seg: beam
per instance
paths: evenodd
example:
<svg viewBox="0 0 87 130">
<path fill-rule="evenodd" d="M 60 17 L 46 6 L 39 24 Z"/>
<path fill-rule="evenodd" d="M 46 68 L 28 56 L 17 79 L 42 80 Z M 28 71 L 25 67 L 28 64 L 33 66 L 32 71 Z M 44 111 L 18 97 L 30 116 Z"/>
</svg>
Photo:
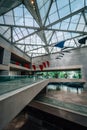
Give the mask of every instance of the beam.
<svg viewBox="0 0 87 130">
<path fill-rule="evenodd" d="M 85 25 L 87 25 L 87 21 L 85 13 L 85 11 L 82 11 L 82 13 L 85 23 Z"/>
<path fill-rule="evenodd" d="M 76 38 L 84 36 L 85 35 L 80 35 L 78 36 L 73 37 L 66 39 L 64 40 L 66 41 L 71 40 Z M 54 47 L 54 46 L 57 42 L 53 43 L 49 46 L 53 47 Z"/>
<path fill-rule="evenodd" d="M 13 43 L 13 28 L 11 26 L 11 43 Z"/>
<path fill-rule="evenodd" d="M 0 14 L 0 16 L 1 16 L 7 13 L 11 10 L 21 5 L 23 3 L 21 2 L 19 3 L 13 7 L 7 10 Z M 0 6 L 1 8 L 1 4 Z M 14 2 L 15 2 L 15 1 L 14 0 Z"/>
<path fill-rule="evenodd" d="M 36 52 L 32 53 L 32 54 L 46 54 L 48 53 L 34 53 Z M 29 54 L 31 54 L 30 52 L 26 52 Z"/>
<path fill-rule="evenodd" d="M 37 47 L 39 48 L 35 48 L 31 50 L 24 52 L 26 53 L 31 52 L 29 51 L 33 51 L 44 47 Z"/>
<path fill-rule="evenodd" d="M 65 32 L 76 33 L 83 34 L 87 34 L 87 32 L 79 31 L 68 30 L 58 29 L 45 28 L 44 29 L 44 30 L 53 31 L 59 31 L 57 32 L 61 31 L 59 32 Z"/>
<path fill-rule="evenodd" d="M 4 24 L 0 24 L 0 26 L 7 26 L 5 27 L 9 26 L 8 27 L 20 28 L 33 29 L 35 30 L 36 28 L 36 30 L 40 28 L 39 27 L 27 26 L 23 25 L 25 26 L 21 25 L 16 25 Z"/>
<path fill-rule="evenodd" d="M 4 36 L 0 34 L 0 37 L 7 41 L 7 42 L 11 42 L 9 40 L 4 37 Z"/>
<path fill-rule="evenodd" d="M 86 9 L 87 9 L 87 6 L 86 6 L 82 8 L 72 13 L 71 13 L 68 15 L 62 18 L 61 18 L 58 20 L 46 26 L 46 27 L 50 27 L 60 22 L 62 22 L 62 21 L 67 19 L 83 11 Z"/>
<path fill-rule="evenodd" d="M 50 45 L 43 45 L 39 44 L 41 45 L 33 44 L 28 44 L 24 43 L 26 44 L 22 43 L 15 43 L 16 45 L 20 45 L 33 46 L 40 46 L 40 48 L 49 46 L 50 48 L 50 46 L 53 47 L 55 47 L 53 46 L 57 43 L 54 43 Z M 78 35 L 80 36 L 77 36 L 70 38 L 64 40 L 69 40 L 77 38 L 82 36 L 84 35 Z M 38 47 L 37 49 L 39 49 Z"/>
<path fill-rule="evenodd" d="M 45 27 L 38 27 L 28 26 L 14 25 L 4 24 L 0 24 L 0 26 L 8 27 L 17 28 L 23 28 L 28 29 L 32 29 L 36 30 L 34 29 L 38 30 L 42 31 L 41 30 L 54 31 L 60 31 L 69 32 L 72 33 L 70 32 L 75 33 L 80 33 L 87 34 L 87 32 L 78 31 L 68 30 L 57 29 L 53 29 Z"/>
<path fill-rule="evenodd" d="M 41 44 L 40 45 L 38 44 L 30 44 L 26 43 L 28 44 L 24 43 L 16 43 L 14 44 L 21 45 L 32 46 L 45 46 Z"/>
<path fill-rule="evenodd" d="M 38 31 L 40 30 L 36 31 L 28 35 L 23 37 L 16 41 L 14 42 L 18 42 L 22 40 L 35 34 L 38 32 L 40 32 Z"/>
<path fill-rule="evenodd" d="M 44 26 L 48 17 L 48 15 L 50 11 L 51 5 L 52 7 L 53 0 L 51 0 L 50 3 L 48 10 L 48 11 L 45 18 L 44 24 Z"/>
</svg>

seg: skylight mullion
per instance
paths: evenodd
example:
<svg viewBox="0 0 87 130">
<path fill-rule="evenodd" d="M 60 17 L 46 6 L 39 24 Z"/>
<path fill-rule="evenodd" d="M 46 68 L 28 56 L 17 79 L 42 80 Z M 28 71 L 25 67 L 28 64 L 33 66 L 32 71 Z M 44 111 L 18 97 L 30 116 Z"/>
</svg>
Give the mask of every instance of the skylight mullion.
<svg viewBox="0 0 87 130">
<path fill-rule="evenodd" d="M 6 24 L 5 20 L 5 16 L 3 14 L 3 18 L 4 24 Z"/>
<path fill-rule="evenodd" d="M 54 2 L 56 2 L 56 6 L 59 19 L 60 19 L 59 11 L 57 1 Z"/>
<path fill-rule="evenodd" d="M 28 29 L 26 29 L 28 33 L 29 34 L 30 34 Z"/>
<path fill-rule="evenodd" d="M 14 10 L 12 10 L 13 16 L 14 25 L 16 25 L 15 20 Z"/>
<path fill-rule="evenodd" d="M 75 31 L 76 29 L 77 31 L 78 26 L 81 16 L 81 14 L 80 14 L 76 27 Z"/>
<path fill-rule="evenodd" d="M 55 31 L 53 31 L 51 36 L 48 42 L 48 44 L 49 44 L 52 38 L 52 36 L 53 36 Z"/>
<path fill-rule="evenodd" d="M 9 29 L 8 27 L 6 31 L 5 29 L 5 33 L 4 31 L 2 35 L 4 35 Z"/>
<path fill-rule="evenodd" d="M 70 0 L 69 1 L 69 2 L 70 14 L 72 12 L 71 9 L 71 4 Z"/>
<path fill-rule="evenodd" d="M 25 27 L 25 15 L 24 6 L 22 7 L 23 9 L 23 21 Z"/>
<path fill-rule="evenodd" d="M 47 13 L 45 17 L 44 26 L 45 24 L 47 19 L 51 8 L 53 1 L 50 1 L 50 5 L 48 9 Z"/>
<path fill-rule="evenodd" d="M 67 39 L 65 38 L 65 34 L 63 32 L 63 40 Z"/>
<path fill-rule="evenodd" d="M 61 18 L 54 22 L 46 26 L 47 27 L 53 26 L 54 25 L 68 18 L 70 18 L 70 17 L 75 15 L 81 12 L 87 8 L 87 6 L 86 6 L 82 8 L 67 15 L 62 18 Z"/>
<path fill-rule="evenodd" d="M 87 24 L 87 20 L 85 15 L 85 11 L 82 11 L 82 13 L 85 23 L 86 26 Z"/>
<path fill-rule="evenodd" d="M 32 52 L 33 55 L 34 54 L 45 54 L 47 53 L 42 53 L 38 52 L 34 53 L 36 52 Z M 28 53 L 29 53 L 29 52 L 25 52 Z M 31 54 L 31 53 L 30 53 L 30 54 Z"/>
<path fill-rule="evenodd" d="M 20 27 L 19 29 L 20 31 L 23 37 L 24 37 L 24 35 Z"/>
<path fill-rule="evenodd" d="M 40 46 L 38 47 L 45 46 L 41 44 L 40 45 L 36 44 L 30 44 L 26 43 L 26 47 L 27 46 L 38 46 L 36 47 Z M 24 43 L 15 43 L 18 45 L 25 45 Z"/>
<path fill-rule="evenodd" d="M 29 30 L 27 28 L 26 30 L 29 35 Z"/>
<path fill-rule="evenodd" d="M 62 22 L 61 21 L 59 28 L 60 30 L 61 28 Z"/>
<path fill-rule="evenodd" d="M 77 47 L 78 47 L 78 45 L 75 39 L 73 39 Z"/>
<path fill-rule="evenodd" d="M 25 38 L 26 38 L 33 35 L 37 33 L 39 31 L 36 31 L 28 35 L 23 37 L 24 38 L 21 38 L 15 42 L 18 42 L 24 39 Z"/>
<path fill-rule="evenodd" d="M 55 35 L 58 42 L 57 32 L 56 30 Z"/>
<path fill-rule="evenodd" d="M 19 37 L 15 29 L 14 30 L 14 31 L 16 35 L 18 38 L 19 40 Z"/>
<path fill-rule="evenodd" d="M 66 32 L 76 33 L 77 35 L 77 33 L 85 35 L 86 33 L 87 35 L 87 32 L 80 31 L 76 30 L 78 31 L 74 30 L 76 31 L 69 29 L 69 30 L 57 29 L 48 29 L 50 28 L 46 29 L 46 30 L 51 31 L 51 30 L 55 31 Z"/>
<path fill-rule="evenodd" d="M 86 6 L 86 0 L 84 0 L 84 6 Z"/>
<path fill-rule="evenodd" d="M 39 47 L 31 50 L 28 50 L 30 51 L 28 52 L 33 51 L 44 47 Z M 33 47 L 32 46 L 32 48 L 33 48 Z"/>
<path fill-rule="evenodd" d="M 11 27 L 11 43 L 13 43 L 13 27 Z"/>
<path fill-rule="evenodd" d="M 70 27 L 72 17 L 71 17 L 68 25 L 67 30 L 69 30 L 69 25 Z"/>
</svg>

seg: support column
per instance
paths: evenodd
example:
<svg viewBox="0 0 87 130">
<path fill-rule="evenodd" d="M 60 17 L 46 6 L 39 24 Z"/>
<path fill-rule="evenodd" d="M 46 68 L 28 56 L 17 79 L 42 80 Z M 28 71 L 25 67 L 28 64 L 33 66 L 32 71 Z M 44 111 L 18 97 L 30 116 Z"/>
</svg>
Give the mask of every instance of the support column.
<svg viewBox="0 0 87 130">
<path fill-rule="evenodd" d="M 4 48 L 3 55 L 2 64 L 7 65 L 8 66 L 10 62 L 11 52 L 10 52 L 5 49 Z M 0 75 L 9 75 L 9 71 L 7 70 L 2 70 L 1 72 L 0 70 Z"/>
<path fill-rule="evenodd" d="M 9 50 L 4 49 L 3 55 L 3 59 L 2 64 L 8 65 L 10 62 L 11 52 L 7 51 Z"/>
</svg>

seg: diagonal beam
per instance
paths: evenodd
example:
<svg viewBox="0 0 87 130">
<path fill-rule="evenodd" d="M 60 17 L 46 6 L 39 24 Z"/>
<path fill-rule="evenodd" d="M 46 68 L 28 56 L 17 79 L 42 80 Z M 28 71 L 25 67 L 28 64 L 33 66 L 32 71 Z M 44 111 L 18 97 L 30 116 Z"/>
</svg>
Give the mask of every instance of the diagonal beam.
<svg viewBox="0 0 87 130">
<path fill-rule="evenodd" d="M 32 54 L 48 54 L 46 53 L 38 53 L 32 52 Z M 28 54 L 31 54 L 31 52 L 28 52 Z"/>
<path fill-rule="evenodd" d="M 23 37 L 16 41 L 14 42 L 18 42 L 26 38 L 35 34 L 41 30 L 37 30 L 39 31 L 36 31 L 28 35 Z"/>
<path fill-rule="evenodd" d="M 74 33 L 85 34 L 87 34 L 87 32 L 80 31 L 68 30 L 57 29 L 53 29 L 45 27 L 40 27 L 42 28 L 37 27 L 27 26 L 15 25 L 1 24 L 0 25 L 0 26 L 4 26 L 8 27 L 6 26 L 10 27 L 14 27 L 17 28 L 15 27 L 20 28 L 33 29 L 40 30 L 40 31 L 44 30 L 53 31 L 58 31 L 69 32 L 72 33 L 70 32 Z M 42 41 L 43 41 L 43 40 L 42 39 Z"/>
<path fill-rule="evenodd" d="M 15 43 L 16 45 L 20 45 L 33 46 L 38 46 L 42 48 L 43 47 L 48 47 L 46 46 L 51 47 L 49 46 L 53 47 L 56 43 L 53 43 L 49 45 L 45 45 L 39 44 L 41 45 L 33 44 L 28 44 L 24 43 L 26 44 L 22 43 Z M 69 40 L 74 39 L 85 35 L 80 35 L 78 36 L 77 36 L 66 39 L 64 40 Z M 39 49 L 39 48 L 38 47 L 38 49 Z"/>
<path fill-rule="evenodd" d="M 45 44 L 46 46 L 47 44 L 47 42 L 46 37 L 44 32 L 45 31 L 41 32 L 40 36 L 38 32 L 38 35 Z M 48 48 L 43 48 L 48 52 L 49 54 L 49 49 Z M 43 29 L 45 27 L 40 28 Z"/>
<path fill-rule="evenodd" d="M 10 41 L 4 37 L 4 36 L 0 34 L 0 37 L 7 41 L 8 42 Z"/>
<path fill-rule="evenodd" d="M 58 31 L 67 32 L 74 33 L 85 34 L 83 35 L 87 34 L 87 32 L 79 31 L 68 30 L 58 29 L 45 28 L 44 29 L 44 30 L 53 31 Z"/>
<path fill-rule="evenodd" d="M 25 52 L 27 53 L 31 51 L 32 51 L 43 48 L 46 49 L 43 47 L 47 47 L 45 46 L 47 45 L 43 46 L 30 50 Z"/>
<path fill-rule="evenodd" d="M 48 11 L 45 18 L 44 24 L 44 26 L 48 17 L 49 12 L 51 8 L 53 1 L 53 0 L 50 1 L 50 7 L 49 5 Z"/>
<path fill-rule="evenodd" d="M 55 47 L 53 46 L 57 43 L 54 43 L 50 45 L 44 45 L 40 47 L 27 51 L 25 52 L 27 53 L 31 51 L 39 49 L 45 47 L 43 48 L 47 47 L 51 47 L 49 46 L 53 47 Z M 84 35 L 81 35 L 67 39 L 68 40 L 69 40 L 79 37 Z"/>
<path fill-rule="evenodd" d="M 63 39 L 66 41 L 71 40 L 77 38 L 84 36 L 85 35 L 80 35 L 78 36 L 72 37 L 67 39 Z M 54 46 L 57 42 L 53 43 L 49 46 L 53 47 L 54 47 Z"/>
<path fill-rule="evenodd" d="M 11 26 L 11 43 L 13 43 L 13 28 Z"/>
<path fill-rule="evenodd" d="M 63 21 L 64 20 L 69 18 L 85 10 L 86 8 L 87 10 L 87 6 L 86 6 L 82 8 L 72 13 L 71 13 L 68 15 L 52 23 L 46 26 L 46 27 L 50 27 L 58 23 Z"/>
<path fill-rule="evenodd" d="M 82 11 L 82 14 L 86 25 L 87 25 L 87 21 L 85 13 L 85 11 Z"/>
<path fill-rule="evenodd" d="M 45 46 L 41 44 L 30 44 L 26 43 L 28 44 L 24 43 L 16 43 L 14 44 L 21 45 L 32 46 Z"/>
<path fill-rule="evenodd" d="M 37 50 L 38 49 L 44 48 L 42 47 L 37 47 L 39 48 L 32 49 L 28 51 L 24 52 L 26 53 Z"/>
<path fill-rule="evenodd" d="M 56 31 L 53 31 L 51 36 L 48 42 L 48 44 L 49 44 L 55 32 Z"/>
<path fill-rule="evenodd" d="M 0 24 L 0 26 L 4 26 L 8 27 L 6 26 L 11 27 L 20 28 L 33 29 L 37 29 L 35 30 L 39 29 L 39 27 L 27 26 L 23 25 L 25 26 L 20 25 L 16 25 L 4 24 Z"/>
<path fill-rule="evenodd" d="M 28 11 L 29 11 L 38 24 L 40 26 L 42 26 L 42 24 L 39 12 L 38 7 L 36 1 L 37 0 L 34 0 L 34 4 L 31 4 L 31 0 L 24 0 L 23 2 Z"/>
<path fill-rule="evenodd" d="M 1 16 L 7 13 L 11 10 L 21 5 L 23 3 L 21 2 L 19 3 L 13 7 L 12 7 L 8 9 L 2 13 L 0 15 Z M 1 4 L 0 6 L 1 8 Z"/>
</svg>

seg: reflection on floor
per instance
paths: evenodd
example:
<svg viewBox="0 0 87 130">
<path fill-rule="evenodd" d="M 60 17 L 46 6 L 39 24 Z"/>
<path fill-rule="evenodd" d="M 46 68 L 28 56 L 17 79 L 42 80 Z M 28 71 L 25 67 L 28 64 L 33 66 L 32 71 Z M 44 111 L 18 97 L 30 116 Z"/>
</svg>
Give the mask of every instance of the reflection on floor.
<svg viewBox="0 0 87 130">
<path fill-rule="evenodd" d="M 20 130 L 21 127 L 27 122 L 28 118 L 28 114 L 23 111 L 24 112 L 22 112 L 13 119 L 3 130 Z"/>
<path fill-rule="evenodd" d="M 16 118 L 11 121 L 7 127 L 2 130 L 71 130 L 76 129 L 83 130 L 87 130 L 87 128 L 86 128 L 82 126 L 69 121 L 52 115 L 41 111 L 34 108 L 26 107 Z M 51 87 L 47 87 L 49 88 L 47 92 L 46 96 L 39 100 L 45 101 L 49 103 L 54 103 L 56 105 L 60 105 L 64 107 L 64 104 L 61 103 L 64 102 L 65 104 L 66 109 L 67 107 L 71 109 L 75 109 L 77 112 L 79 109 L 79 112 L 84 112 L 85 115 L 87 112 L 87 93 L 83 88 L 79 88 L 79 90 L 76 89 L 78 88 L 67 88 L 67 86 L 62 86 L 61 88 L 57 86 L 57 89 L 53 89 L 55 88 L 54 86 L 52 90 L 52 85 Z M 54 99 L 59 101 L 57 102 L 55 102 L 49 99 Z M 46 98 L 45 97 L 48 97 L 48 99 Z M 81 105 L 80 106 L 80 107 L 77 106 Z"/>
<path fill-rule="evenodd" d="M 59 117 L 54 116 L 50 114 L 34 108 L 27 106 L 14 120 L 10 122 L 8 126 L 4 129 L 2 130 L 71 130 L 76 129 L 83 130 L 87 130 L 87 128 L 77 124 L 61 118 Z"/>
<path fill-rule="evenodd" d="M 48 89 L 46 97 L 47 95 L 48 97 L 57 99 L 61 101 L 73 103 L 85 105 L 87 105 L 87 92 L 86 90 L 85 92 L 83 87 L 78 88 L 76 87 L 71 87 L 63 85 L 62 86 L 54 85 L 48 85 Z"/>
</svg>

